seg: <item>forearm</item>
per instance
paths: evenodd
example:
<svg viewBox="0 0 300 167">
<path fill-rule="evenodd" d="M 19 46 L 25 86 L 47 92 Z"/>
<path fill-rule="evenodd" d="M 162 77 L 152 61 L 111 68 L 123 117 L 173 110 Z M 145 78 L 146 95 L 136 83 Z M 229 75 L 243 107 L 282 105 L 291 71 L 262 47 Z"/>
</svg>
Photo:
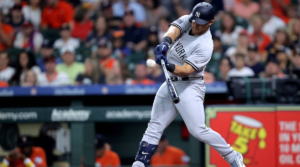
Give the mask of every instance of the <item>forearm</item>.
<svg viewBox="0 0 300 167">
<path fill-rule="evenodd" d="M 171 38 L 173 42 L 174 40 L 175 42 L 175 39 L 179 37 L 180 33 L 180 30 L 176 27 L 172 25 L 164 35 L 165 38 L 166 36 Z"/>
<path fill-rule="evenodd" d="M 167 65 L 168 71 L 172 72 L 175 75 L 183 78 L 184 77 L 185 77 L 191 74 L 195 71 L 190 65 L 186 63 L 182 66 L 178 65 L 174 65 L 175 64 L 172 65 L 171 63 Z M 175 66 L 175 68 L 173 67 Z"/>
</svg>

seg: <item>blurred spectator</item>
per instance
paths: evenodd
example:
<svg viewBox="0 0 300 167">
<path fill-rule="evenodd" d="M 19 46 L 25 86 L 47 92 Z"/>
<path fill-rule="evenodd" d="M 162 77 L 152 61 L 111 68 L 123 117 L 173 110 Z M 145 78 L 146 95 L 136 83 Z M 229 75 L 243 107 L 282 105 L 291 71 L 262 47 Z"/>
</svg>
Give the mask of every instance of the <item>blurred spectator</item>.
<svg viewBox="0 0 300 167">
<path fill-rule="evenodd" d="M 246 65 L 252 69 L 255 74 L 256 77 L 259 73 L 260 73 L 265 70 L 265 68 L 263 64 L 259 62 L 261 58 L 258 52 L 258 48 L 257 47 L 254 43 L 250 43 L 248 47 L 248 49 L 247 60 Z"/>
<path fill-rule="evenodd" d="M 252 69 L 248 67 L 245 66 L 245 55 L 241 53 L 237 53 L 235 56 L 235 68 L 231 69 L 228 73 L 228 77 L 250 77 L 254 76 L 254 73 Z"/>
<path fill-rule="evenodd" d="M 271 3 L 274 9 L 273 13 L 278 17 L 279 17 L 287 23 L 289 22 L 289 18 L 287 17 L 286 13 L 288 13 L 288 6 L 293 2 L 290 0 L 271 0 Z M 268 0 L 267 1 L 270 3 L 270 1 Z"/>
<path fill-rule="evenodd" d="M 251 16 L 259 12 L 259 9 L 260 7 L 258 3 L 251 0 L 242 0 L 239 2 L 236 1 L 236 2 L 234 6 L 233 11 L 235 15 L 246 19 L 250 19 Z"/>
<path fill-rule="evenodd" d="M 279 66 L 279 64 L 277 60 L 273 58 L 271 58 L 267 61 L 265 71 L 260 74 L 261 77 L 265 78 L 269 78 L 274 77 L 281 78 L 285 77 L 285 75 L 281 70 Z"/>
<path fill-rule="evenodd" d="M 39 75 L 41 72 L 40 68 L 36 65 L 36 62 L 34 54 L 31 52 L 22 51 L 19 55 L 16 63 L 15 66 L 16 71 L 13 77 L 11 78 L 10 83 L 12 85 L 19 85 L 24 81 L 25 73 L 30 70 L 34 71 L 36 75 Z"/>
<path fill-rule="evenodd" d="M 85 68 L 83 64 L 78 62 L 75 62 L 75 50 L 73 47 L 69 46 L 66 46 L 61 49 L 61 55 L 63 62 L 63 63 L 57 65 L 56 67 L 56 71 L 59 72 L 63 72 L 67 74 L 70 80 L 70 84 L 74 84 L 75 80 L 78 75 L 78 74 L 83 73 L 85 72 Z"/>
<path fill-rule="evenodd" d="M 25 20 L 23 16 L 22 9 L 22 5 L 14 5 L 12 9 L 11 10 L 11 17 L 8 23 L 14 28 L 15 32 L 17 32 L 21 31 L 22 27 L 23 24 Z"/>
<path fill-rule="evenodd" d="M 147 33 L 140 23 L 136 23 L 133 15 L 133 11 L 126 11 L 125 13 L 124 20 L 123 18 L 124 24 L 120 27 L 125 31 L 124 40 L 125 44 L 126 42 L 126 46 L 136 51 L 140 51 L 146 47 L 147 43 Z"/>
<path fill-rule="evenodd" d="M 258 15 L 254 15 L 256 16 L 252 17 L 251 21 L 253 28 L 253 32 L 251 36 L 251 41 L 255 43 L 258 47 L 259 51 L 260 52 L 264 51 L 266 48 L 271 42 L 271 40 L 269 36 L 262 31 L 263 22 L 262 18 Z"/>
<path fill-rule="evenodd" d="M 247 49 L 250 39 L 249 41 L 249 37 L 246 31 L 243 31 L 239 34 L 237 46 L 233 46 L 227 49 L 225 53 L 226 56 L 230 57 L 231 61 L 234 62 L 235 62 L 234 57 L 235 59 L 234 55 L 237 53 L 242 53 L 246 54 L 247 53 Z"/>
<path fill-rule="evenodd" d="M 0 87 L 7 86 L 8 86 L 8 81 L 11 79 L 15 72 L 15 69 L 11 67 L 8 66 L 10 60 L 7 52 L 1 51 L 0 54 Z"/>
<path fill-rule="evenodd" d="M 1 0 L 0 2 L 1 10 L 0 8 L 1 12 L 0 13 L 3 13 L 4 15 L 8 15 L 10 10 L 15 4 L 14 0 Z"/>
<path fill-rule="evenodd" d="M 221 59 L 219 67 L 219 72 L 217 76 L 219 81 L 225 81 L 227 80 L 229 71 L 233 68 L 233 66 L 229 58 L 227 57 L 225 57 Z"/>
<path fill-rule="evenodd" d="M 112 37 L 111 33 L 107 31 L 109 30 L 108 29 L 106 21 L 104 17 L 99 17 L 96 21 L 94 28 L 90 35 L 89 34 L 86 40 L 87 43 L 86 44 L 87 46 L 98 45 L 98 44 L 101 40 L 105 38 L 106 40 L 110 40 Z"/>
<path fill-rule="evenodd" d="M 230 13 L 224 13 L 224 15 L 221 22 L 221 30 L 217 30 L 215 34 L 221 38 L 221 41 L 223 45 L 235 45 L 237 44 L 237 40 L 239 36 L 239 34 L 243 31 L 243 27 L 236 25 L 236 23 L 234 15 Z"/>
<path fill-rule="evenodd" d="M 262 31 L 270 37 L 273 38 L 273 37 L 275 33 L 278 28 L 282 28 L 286 26 L 284 21 L 283 21 L 279 18 L 273 15 L 273 11 L 272 7 L 270 3 L 263 3 L 261 6 L 260 14 L 263 21 L 263 24 Z M 249 25 L 248 30 L 251 34 L 253 31 L 253 27 Z"/>
<path fill-rule="evenodd" d="M 120 65 L 117 59 L 112 58 L 112 46 L 111 42 L 110 42 L 105 39 L 103 39 L 99 42 L 98 47 L 97 53 L 99 56 L 99 60 L 101 71 L 103 71 L 103 72 L 105 76 L 106 84 L 121 84 L 123 83 L 121 73 Z"/>
<path fill-rule="evenodd" d="M 22 8 L 22 10 L 25 20 L 31 22 L 36 30 L 38 30 L 40 26 L 41 22 L 41 17 L 42 13 L 41 2 L 42 4 L 41 0 L 29 0 L 29 5 Z"/>
<path fill-rule="evenodd" d="M 215 82 L 215 78 L 213 74 L 207 71 L 205 71 L 204 74 L 204 81 L 207 85 L 208 84 Z"/>
<path fill-rule="evenodd" d="M 145 0 L 146 14 L 146 19 L 144 23 L 144 26 L 148 27 L 153 26 L 157 26 L 158 21 L 160 17 L 165 17 L 169 15 L 168 10 L 164 8 L 164 7 L 160 5 L 160 0 Z"/>
<path fill-rule="evenodd" d="M 131 54 L 131 50 L 126 46 L 125 45 L 123 40 L 124 32 L 122 31 L 118 31 L 117 33 L 117 31 L 114 33 L 114 37 L 112 41 L 113 42 L 113 46 L 114 50 L 113 53 L 113 57 L 121 61 L 129 55 Z"/>
<path fill-rule="evenodd" d="M 6 49 L 12 45 L 14 35 L 14 31 L 13 27 L 9 25 L 2 22 L 4 18 L 4 16 L 1 11 L 0 14 L 0 51 L 6 50 Z"/>
<path fill-rule="evenodd" d="M 59 49 L 63 48 L 64 47 L 73 47 L 75 49 L 79 47 L 80 43 L 80 41 L 78 39 L 74 38 L 71 37 L 71 30 L 69 25 L 67 24 L 63 24 L 61 28 L 60 34 L 61 38 L 56 40 L 54 44 L 54 48 Z"/>
<path fill-rule="evenodd" d="M 154 26 L 153 26 L 149 28 L 149 30 L 147 42 L 147 48 L 148 56 L 155 56 L 154 54 L 154 50 L 155 48 L 159 43 L 157 28 Z"/>
<path fill-rule="evenodd" d="M 43 41 L 41 50 L 40 55 L 41 53 L 41 57 L 38 57 L 37 60 L 37 64 L 40 68 L 42 72 L 45 72 L 46 71 L 45 67 L 44 58 L 51 57 L 53 54 L 54 56 L 53 42 L 51 40 L 47 40 L 47 39 Z M 63 61 L 59 58 L 56 58 L 56 63 L 58 64 L 62 62 Z"/>
<path fill-rule="evenodd" d="M 6 157 L 3 161 L 6 166 L 21 167 L 25 167 L 23 166 L 30 167 L 34 166 L 39 167 L 47 167 L 46 157 L 45 152 L 42 148 L 33 146 L 33 140 L 31 136 L 25 135 L 23 135 L 19 137 L 18 142 L 18 148 L 17 148 L 10 152 L 10 153 L 7 158 Z"/>
<path fill-rule="evenodd" d="M 43 37 L 41 33 L 35 30 L 32 23 L 27 21 L 23 23 L 22 27 L 22 31 L 19 31 L 16 36 L 16 38 L 14 42 L 14 46 L 15 48 L 24 49 L 29 49 L 34 52 L 39 52 L 42 44 L 43 42 Z"/>
<path fill-rule="evenodd" d="M 138 3 L 133 1 L 127 0 L 121 0 L 116 2 L 115 2 L 112 7 L 113 7 L 113 15 L 117 17 L 124 17 L 122 16 L 126 15 L 126 11 L 129 10 L 133 11 L 135 19 L 138 22 L 144 23 L 146 20 L 146 15 L 144 7 Z"/>
<path fill-rule="evenodd" d="M 288 55 L 289 56 L 291 57 L 292 54 L 290 40 L 289 36 L 286 30 L 284 29 L 277 29 L 276 33 L 274 35 L 274 39 L 272 43 L 266 48 L 266 52 L 263 54 L 267 54 L 268 56 L 269 57 L 276 58 L 276 56 L 277 52 L 281 51 L 285 51 Z M 265 57 L 266 57 L 266 55 L 262 55 Z M 264 60 L 266 60 L 265 58 Z"/>
<path fill-rule="evenodd" d="M 90 18 L 90 14 L 89 9 L 86 8 L 82 6 L 79 6 L 75 11 L 74 19 L 73 24 L 73 26 L 72 37 L 82 39 L 80 40 L 85 41 L 88 35 L 92 31 L 93 25 L 93 23 L 91 19 Z"/>
<path fill-rule="evenodd" d="M 289 74 L 290 70 L 291 70 L 290 65 L 291 65 L 287 54 L 285 50 L 281 50 L 277 52 L 276 57 L 277 60 L 280 68 L 283 73 L 288 74 Z"/>
<path fill-rule="evenodd" d="M 175 10 L 177 18 L 184 15 L 189 15 L 192 10 L 193 10 L 194 6 L 196 6 L 199 2 L 203 2 L 203 0 L 171 0 L 174 2 L 171 4 L 173 9 L 174 7 L 175 9 Z M 214 7 L 215 10 L 215 5 L 213 5 Z M 211 2 L 212 1 L 208 2 L 211 3 Z M 170 5 L 169 7 L 171 7 Z M 171 11 L 170 13 L 172 13 Z"/>
<path fill-rule="evenodd" d="M 34 71 L 30 70 L 26 72 L 24 78 L 24 79 L 21 84 L 21 86 L 25 87 L 36 86 L 37 84 L 37 77 Z"/>
<path fill-rule="evenodd" d="M 96 154 L 96 162 L 95 166 L 98 167 L 119 167 L 121 164 L 120 159 L 118 155 L 118 154 L 113 151 L 112 151 L 106 147 L 106 144 L 104 138 L 101 136 L 97 135 L 95 140 Z"/>
<path fill-rule="evenodd" d="M 135 70 L 135 78 L 132 83 L 132 84 L 136 85 L 138 84 L 147 85 L 151 85 L 155 83 L 154 81 L 147 78 L 147 68 L 145 62 L 143 62 L 141 63 L 136 65 Z"/>
<path fill-rule="evenodd" d="M 90 59 L 92 58 L 86 58 L 85 61 L 85 73 L 81 74 L 78 74 L 77 78 L 76 76 L 76 80 L 75 85 L 89 85 L 103 83 L 101 84 L 105 83 L 105 78 L 100 70 L 99 63 L 95 60 Z"/>
<path fill-rule="evenodd" d="M 107 30 L 112 33 L 112 31 L 120 29 L 119 28 L 119 27 L 122 23 L 122 17 L 118 17 L 113 15 L 112 3 L 111 0 L 103 0 L 101 3 L 100 9 L 102 13 L 102 15 L 105 19 L 106 20 Z"/>
<path fill-rule="evenodd" d="M 164 34 L 168 31 L 170 23 L 171 23 L 170 20 L 171 19 L 167 17 L 163 17 L 159 19 L 158 24 L 159 24 L 158 33 L 159 42 L 162 42 L 162 40 L 164 36 Z"/>
<path fill-rule="evenodd" d="M 300 77 L 300 51 L 297 51 L 292 60 L 294 68 L 293 73 L 297 75 L 299 79 Z"/>
<path fill-rule="evenodd" d="M 54 135 L 61 135 L 57 133 L 54 132 L 58 132 L 62 129 L 59 129 L 60 123 L 57 123 L 53 122 L 51 123 L 43 123 L 42 127 L 40 129 L 39 135 L 34 141 L 34 145 L 39 147 L 43 148 L 46 154 L 47 159 L 47 163 L 48 167 L 54 166 L 53 163 L 56 159 L 56 155 L 53 154 L 57 153 L 57 150 L 55 150 L 56 141 L 55 140 Z M 66 132 L 65 130 L 64 132 Z"/>
<path fill-rule="evenodd" d="M 295 19 L 291 20 L 288 26 L 288 33 L 291 40 L 292 47 L 296 48 L 300 48 L 300 20 L 298 19 Z"/>
<path fill-rule="evenodd" d="M 102 0 L 101 4 L 100 5 L 100 10 L 101 10 L 104 17 L 104 18 L 108 19 L 112 19 L 113 17 L 113 13 L 112 4 L 111 0 Z"/>
<path fill-rule="evenodd" d="M 221 39 L 219 37 L 215 36 L 211 37 L 213 38 L 214 48 L 211 59 L 208 63 L 206 67 L 206 69 L 212 73 L 216 76 L 217 76 L 218 72 L 219 72 L 218 67 L 223 56 L 224 50 L 225 50 L 223 46 L 222 47 Z"/>
<path fill-rule="evenodd" d="M 63 86 L 70 85 L 70 81 L 68 75 L 65 73 L 56 71 L 56 61 L 55 57 L 49 56 L 51 57 L 45 57 L 44 60 L 46 70 L 45 72 L 38 75 L 38 82 L 40 86 Z"/>
<path fill-rule="evenodd" d="M 186 165 L 189 163 L 190 159 L 190 157 L 186 155 L 186 153 L 182 150 L 173 146 L 171 146 L 170 147 L 169 142 L 165 135 L 163 134 L 160 139 L 156 153 L 155 153 L 151 159 L 150 164 L 152 166 L 173 166 Z"/>
<path fill-rule="evenodd" d="M 147 72 L 148 76 L 146 77 L 150 80 L 152 80 L 156 83 L 161 83 L 165 82 L 165 76 L 160 66 L 158 65 L 153 66 L 155 67 L 147 67 Z M 154 60 L 155 57 L 153 56 L 149 58 Z"/>
<path fill-rule="evenodd" d="M 70 24 L 73 19 L 74 11 L 73 7 L 67 2 L 66 1 L 56 0 L 47 0 L 47 5 L 44 9 L 42 13 L 42 20 L 41 24 L 43 29 L 50 28 L 57 29 L 61 28 L 64 23 Z"/>
</svg>

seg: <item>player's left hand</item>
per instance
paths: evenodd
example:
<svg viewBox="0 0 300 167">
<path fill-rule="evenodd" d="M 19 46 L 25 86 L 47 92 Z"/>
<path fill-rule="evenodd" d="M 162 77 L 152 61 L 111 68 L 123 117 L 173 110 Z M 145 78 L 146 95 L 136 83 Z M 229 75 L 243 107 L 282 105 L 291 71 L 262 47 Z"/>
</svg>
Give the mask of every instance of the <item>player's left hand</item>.
<svg viewBox="0 0 300 167">
<path fill-rule="evenodd" d="M 169 44 L 166 42 L 162 42 L 162 43 L 156 46 L 155 50 L 156 52 L 161 54 L 165 56 L 166 56 L 167 53 L 169 49 Z"/>
</svg>

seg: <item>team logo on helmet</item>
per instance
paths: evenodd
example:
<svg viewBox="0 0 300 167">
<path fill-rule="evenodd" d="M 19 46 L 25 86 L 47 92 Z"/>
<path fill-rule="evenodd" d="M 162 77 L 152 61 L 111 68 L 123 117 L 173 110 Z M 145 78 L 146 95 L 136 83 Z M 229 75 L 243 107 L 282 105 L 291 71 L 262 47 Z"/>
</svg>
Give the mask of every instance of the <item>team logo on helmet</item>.
<svg viewBox="0 0 300 167">
<path fill-rule="evenodd" d="M 200 16 L 200 12 L 197 11 L 195 14 L 195 16 L 199 18 Z"/>
</svg>

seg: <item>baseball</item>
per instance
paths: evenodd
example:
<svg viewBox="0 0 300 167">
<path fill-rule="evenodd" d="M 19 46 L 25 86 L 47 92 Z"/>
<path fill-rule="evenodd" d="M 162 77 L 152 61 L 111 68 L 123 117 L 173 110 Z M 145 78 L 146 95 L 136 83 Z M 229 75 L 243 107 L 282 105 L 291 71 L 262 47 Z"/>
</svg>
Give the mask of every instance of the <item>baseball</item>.
<svg viewBox="0 0 300 167">
<path fill-rule="evenodd" d="M 148 67 L 154 67 L 156 64 L 156 62 L 152 59 L 148 59 L 146 63 Z"/>
</svg>

